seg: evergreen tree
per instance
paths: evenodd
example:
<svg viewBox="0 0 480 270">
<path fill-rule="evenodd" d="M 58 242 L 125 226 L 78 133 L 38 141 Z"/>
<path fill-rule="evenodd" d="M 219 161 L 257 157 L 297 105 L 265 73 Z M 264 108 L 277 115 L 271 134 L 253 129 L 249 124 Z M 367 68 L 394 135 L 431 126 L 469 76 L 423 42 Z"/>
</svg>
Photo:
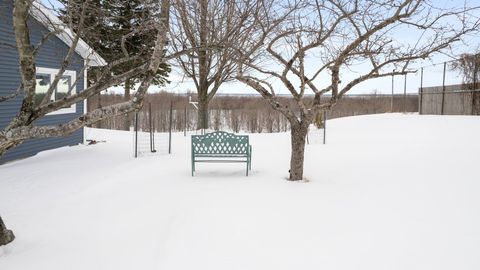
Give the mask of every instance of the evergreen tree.
<svg viewBox="0 0 480 270">
<path fill-rule="evenodd" d="M 143 0 L 132 0 L 128 1 L 116 0 L 91 0 L 86 7 L 86 16 L 84 20 L 84 30 L 80 33 L 80 37 L 108 62 L 118 59 L 118 56 L 126 53 L 130 56 L 144 56 L 150 54 L 156 37 L 154 30 L 144 30 L 147 22 L 157 18 L 160 11 L 158 6 L 147 1 Z M 80 12 L 84 4 L 84 0 L 59 0 L 64 6 L 60 11 L 60 18 L 66 23 L 72 27 L 74 31 L 78 29 L 79 17 Z M 151 84 L 158 85 L 163 85 L 168 82 L 167 78 L 171 68 L 166 64 L 162 64 Z M 116 67 L 112 70 L 114 74 L 120 74 L 135 67 L 142 65 L 144 61 L 136 60 L 132 60 Z M 132 87 L 143 77 L 140 76 L 126 81 L 124 86 L 125 90 L 125 100 L 129 100 Z M 102 71 L 101 67 L 89 69 L 89 83 L 93 83 Z M 130 118 L 126 117 L 125 129 L 129 130 L 130 124 Z M 122 39 L 125 35 L 124 49 L 122 49 Z"/>
</svg>

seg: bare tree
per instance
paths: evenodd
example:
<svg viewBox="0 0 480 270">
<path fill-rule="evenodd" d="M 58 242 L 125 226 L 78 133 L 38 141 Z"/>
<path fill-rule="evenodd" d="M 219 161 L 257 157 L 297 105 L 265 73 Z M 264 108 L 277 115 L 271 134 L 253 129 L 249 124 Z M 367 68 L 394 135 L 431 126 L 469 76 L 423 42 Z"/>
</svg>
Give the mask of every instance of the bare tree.
<svg viewBox="0 0 480 270">
<path fill-rule="evenodd" d="M 191 53 L 182 55 L 177 58 L 178 65 L 183 71 L 185 76 L 193 80 L 198 94 L 198 128 L 208 128 L 208 104 L 214 96 L 222 83 L 232 80 L 236 65 L 237 51 L 233 49 L 233 45 L 243 47 L 248 45 L 247 40 L 257 17 L 255 14 L 258 8 L 258 1 L 252 0 L 229 1 L 219 0 L 174 0 L 172 11 L 172 44 L 175 51 L 180 51 L 187 47 L 196 48 Z"/>
<path fill-rule="evenodd" d="M 463 82 L 466 87 L 472 91 L 472 115 L 480 115 L 480 88 L 479 84 L 480 80 L 480 52 L 474 54 L 462 54 L 459 60 L 452 62 L 452 68 L 460 72 L 463 77 Z"/>
<path fill-rule="evenodd" d="M 23 1 L 14 1 L 14 31 L 16 39 L 16 46 L 19 57 L 19 62 L 21 77 L 21 85 L 16 89 L 12 89 L 12 95 L 22 93 L 24 97 L 17 116 L 0 132 L 0 155 L 20 144 L 26 139 L 51 137 L 67 135 L 84 126 L 95 122 L 107 117 L 122 114 L 139 109 L 142 105 L 143 98 L 149 86 L 153 76 L 152 72 L 156 72 L 160 64 L 173 57 L 164 54 L 164 49 L 167 39 L 167 29 L 169 0 L 162 0 L 163 9 L 161 19 L 154 21 L 146 21 L 143 27 L 135 30 L 139 32 L 146 30 L 156 29 L 157 37 L 154 51 L 149 55 L 144 57 L 145 64 L 138 66 L 118 75 L 113 75 L 108 71 L 115 66 L 139 58 L 135 56 L 122 57 L 108 64 L 99 78 L 99 81 L 78 93 L 72 93 L 61 99 L 53 101 L 48 98 L 53 92 L 59 80 L 69 65 L 76 46 L 80 40 L 78 33 L 68 32 L 72 40 L 72 44 L 62 63 L 59 63 L 61 67 L 43 100 L 38 104 L 34 102 L 36 83 L 36 72 L 35 63 L 36 53 L 42 44 L 36 45 L 32 44 L 29 37 L 29 31 L 27 23 L 30 9 L 40 9 L 45 8 L 33 0 Z M 61 125 L 47 126 L 38 126 L 33 124 L 34 121 L 40 119 L 49 113 L 84 100 L 112 86 L 124 82 L 130 78 L 140 74 L 145 75 L 138 90 L 129 101 L 116 104 L 86 113 L 79 117 Z M 45 36 L 43 43 L 51 37 L 51 33 L 58 31 L 69 31 L 58 28 L 59 22 L 52 22 L 52 31 Z M 84 7 L 88 4 L 88 0 L 84 2 Z M 1 99 L 7 101 L 10 96 Z M 81 27 L 76 31 L 81 32 Z"/>
<path fill-rule="evenodd" d="M 428 58 L 432 54 L 445 51 L 466 34 L 476 31 L 479 27 L 479 19 L 469 13 L 478 12 L 478 7 L 462 7 L 443 10 L 424 0 L 370 1 L 330 0 L 305 1 L 299 5 L 299 1 L 292 1 L 297 6 L 289 16 L 270 32 L 264 31 L 266 25 L 273 22 L 279 23 L 274 11 L 262 14 L 263 24 L 254 40 L 259 46 L 252 46 L 255 50 L 238 49 L 244 54 L 238 58 L 242 63 L 236 78 L 261 94 L 275 110 L 279 111 L 289 120 L 291 129 L 291 139 L 290 180 L 302 180 L 303 175 L 305 140 L 308 129 L 318 111 L 331 108 L 343 96 L 355 86 L 367 80 L 394 75 L 401 75 L 411 72 L 408 67 L 416 61 Z M 286 89 L 296 102 L 293 107 L 281 102 L 277 97 L 278 88 Z M 347 76 L 349 69 L 359 65 L 361 69 L 355 79 Z M 291 5 L 284 5 L 287 1 L 278 2 L 272 10 L 291 9 Z M 309 102 L 305 97 L 306 93 L 314 94 L 313 101 Z M 245 72 L 247 67 L 256 72 Z"/>
<path fill-rule="evenodd" d="M 148 55 L 134 55 L 122 56 L 106 65 L 97 82 L 78 93 L 71 92 L 62 98 L 53 101 L 49 98 L 53 93 L 62 76 L 71 63 L 75 48 L 81 42 L 83 20 L 89 5 L 89 0 L 84 1 L 75 12 L 79 14 L 78 27 L 75 34 L 65 27 L 63 23 L 49 15 L 47 8 L 35 0 L 14 0 L 13 5 L 13 20 L 16 48 L 19 58 L 19 70 L 21 77 L 21 83 L 16 89 L 12 89 L 12 94 L 5 97 L 0 97 L 0 101 L 5 101 L 22 94 L 23 98 L 22 104 L 17 114 L 4 129 L 0 131 L 0 156 L 28 139 L 37 138 L 42 138 L 68 135 L 86 125 L 94 123 L 105 118 L 127 113 L 141 108 L 144 96 L 156 74 L 160 65 L 173 57 L 166 55 L 164 47 L 167 43 L 168 24 L 170 4 L 169 0 L 162 0 L 157 3 L 161 9 L 159 18 L 147 21 L 127 35 L 133 35 L 147 31 L 155 30 L 156 38 L 153 51 Z M 40 126 L 34 121 L 41 119 L 50 113 L 84 100 L 97 94 L 113 85 L 117 85 L 139 75 L 143 75 L 139 88 L 129 101 L 118 103 L 85 113 L 81 116 L 61 124 Z M 36 95 L 36 67 L 35 60 L 38 52 L 44 43 L 57 34 L 69 37 L 71 45 L 63 60 L 59 64 L 59 70 L 43 98 L 39 100 Z M 39 18 L 49 23 L 48 28 L 49 32 L 42 38 L 40 44 L 31 44 L 29 26 L 27 22 L 32 11 L 42 18 Z M 144 64 L 125 71 L 121 74 L 114 75 L 110 72 L 112 68 L 132 60 L 137 60 L 143 56 Z M 0 245 L 12 240 L 13 235 L 0 221 Z M 75 85 L 82 76 L 78 76 L 76 82 L 71 83 Z"/>
</svg>

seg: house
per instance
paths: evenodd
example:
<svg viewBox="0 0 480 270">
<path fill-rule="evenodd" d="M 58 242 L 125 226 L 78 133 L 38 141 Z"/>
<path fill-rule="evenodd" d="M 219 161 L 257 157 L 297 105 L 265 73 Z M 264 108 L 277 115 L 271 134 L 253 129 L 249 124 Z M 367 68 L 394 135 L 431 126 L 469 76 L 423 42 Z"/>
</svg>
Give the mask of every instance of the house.
<svg viewBox="0 0 480 270">
<path fill-rule="evenodd" d="M 40 49 L 36 58 L 37 75 L 37 93 L 48 88 L 72 43 L 72 32 L 47 8 L 41 4 L 39 0 L 35 0 L 30 11 L 29 27 L 32 44 L 38 44 L 45 34 L 51 32 L 52 25 L 64 30 L 50 37 Z M 17 52 L 15 48 L 15 39 L 13 27 L 13 0 L 0 0 L 0 96 L 6 96 L 15 91 L 21 83 Z M 106 65 L 105 61 L 87 45 L 84 41 L 80 40 L 76 46 L 74 55 L 52 98 L 58 98 L 67 93 L 72 82 L 79 78 L 76 85 L 71 93 L 82 91 L 86 85 L 86 73 L 89 67 Z M 84 141 L 84 130 L 80 129 L 69 136 L 52 138 L 27 140 L 22 144 L 6 153 L 0 160 L 0 164 L 12 160 L 31 156 L 41 151 L 66 146 L 76 145 Z M 37 121 L 36 125 L 48 125 L 64 123 L 83 114 L 87 103 L 80 102 L 72 106 L 56 111 Z M 4 128 L 18 112 L 22 102 L 23 97 L 19 96 L 13 99 L 0 103 L 0 131 Z"/>
</svg>

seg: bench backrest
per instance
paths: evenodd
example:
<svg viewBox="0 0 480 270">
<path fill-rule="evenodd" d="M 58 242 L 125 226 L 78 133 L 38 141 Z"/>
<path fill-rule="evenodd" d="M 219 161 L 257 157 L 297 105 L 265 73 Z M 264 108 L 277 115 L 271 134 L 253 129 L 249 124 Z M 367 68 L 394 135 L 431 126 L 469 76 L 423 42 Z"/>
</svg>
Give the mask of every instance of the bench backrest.
<svg viewBox="0 0 480 270">
<path fill-rule="evenodd" d="M 248 154 L 249 143 L 249 139 L 248 135 L 237 135 L 230 133 L 219 131 L 214 132 L 203 135 L 192 135 L 192 153 L 197 154 Z"/>
</svg>

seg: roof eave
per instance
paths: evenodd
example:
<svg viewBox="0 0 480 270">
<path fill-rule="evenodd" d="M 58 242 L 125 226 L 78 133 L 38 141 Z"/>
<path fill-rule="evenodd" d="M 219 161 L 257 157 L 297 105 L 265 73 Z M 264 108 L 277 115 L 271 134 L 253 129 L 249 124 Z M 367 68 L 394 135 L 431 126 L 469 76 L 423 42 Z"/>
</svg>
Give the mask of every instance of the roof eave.
<svg viewBox="0 0 480 270">
<path fill-rule="evenodd" d="M 35 0 L 32 5 L 30 12 L 33 18 L 39 22 L 43 25 L 50 31 L 59 31 L 55 35 L 63 42 L 70 47 L 71 47 L 73 43 L 74 37 L 73 31 L 69 28 L 56 16 L 52 13 L 53 12 L 38 1 L 40 0 Z M 79 39 L 75 48 L 75 50 L 83 59 L 87 60 L 88 66 L 104 66 L 108 63 L 97 53 L 84 41 L 81 39 Z"/>
</svg>

